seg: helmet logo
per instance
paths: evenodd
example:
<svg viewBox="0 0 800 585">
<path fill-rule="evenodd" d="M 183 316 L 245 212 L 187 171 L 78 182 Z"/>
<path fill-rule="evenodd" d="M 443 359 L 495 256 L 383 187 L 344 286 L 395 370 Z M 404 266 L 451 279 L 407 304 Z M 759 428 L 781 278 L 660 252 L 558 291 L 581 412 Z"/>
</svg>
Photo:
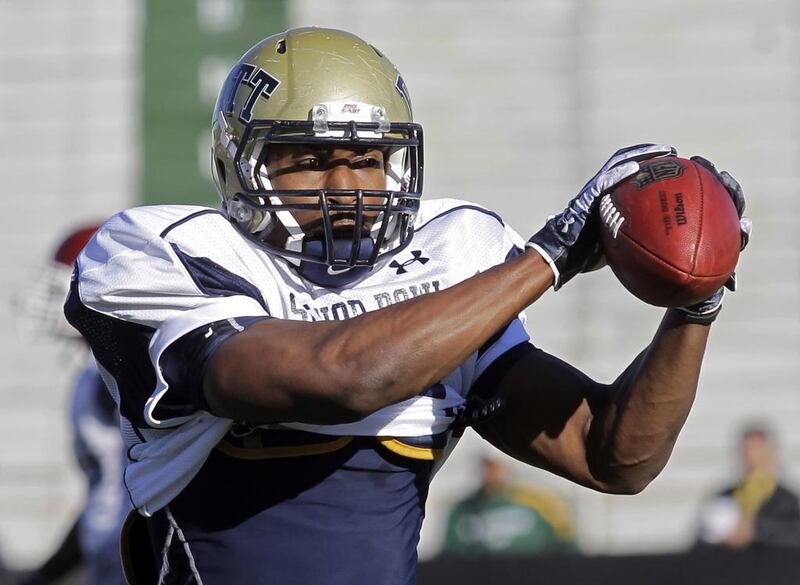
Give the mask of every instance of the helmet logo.
<svg viewBox="0 0 800 585">
<path fill-rule="evenodd" d="M 342 115 L 347 113 L 352 114 L 358 114 L 360 110 L 359 104 L 349 103 L 345 103 L 342 107 Z"/>
<path fill-rule="evenodd" d="M 252 64 L 245 63 L 240 66 L 233 80 L 234 85 L 233 89 L 234 93 L 240 84 L 245 84 L 252 88 L 253 90 L 243 106 L 239 114 L 239 119 L 244 123 L 250 122 L 252 118 L 252 110 L 259 98 L 269 99 L 280 84 L 280 80 L 271 75 L 263 69 Z"/>
</svg>

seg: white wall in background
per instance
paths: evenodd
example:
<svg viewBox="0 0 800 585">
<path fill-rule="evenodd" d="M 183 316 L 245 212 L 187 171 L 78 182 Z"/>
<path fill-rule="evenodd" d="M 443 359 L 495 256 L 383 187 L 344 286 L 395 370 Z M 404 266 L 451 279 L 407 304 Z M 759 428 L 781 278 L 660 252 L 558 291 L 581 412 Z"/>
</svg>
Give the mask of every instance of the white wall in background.
<svg viewBox="0 0 800 585">
<path fill-rule="evenodd" d="M 77 363 L 73 352 L 61 345 L 21 339 L 16 333 L 12 297 L 26 294 L 59 241 L 76 225 L 100 220 L 132 204 L 137 196 L 141 27 L 140 2 L 133 0 L 0 0 L 0 171 L 3 212 L 0 219 L 0 372 L 0 554 L 16 568 L 39 562 L 59 542 L 70 525 L 82 499 L 83 484 L 72 455 L 66 409 Z"/>
</svg>

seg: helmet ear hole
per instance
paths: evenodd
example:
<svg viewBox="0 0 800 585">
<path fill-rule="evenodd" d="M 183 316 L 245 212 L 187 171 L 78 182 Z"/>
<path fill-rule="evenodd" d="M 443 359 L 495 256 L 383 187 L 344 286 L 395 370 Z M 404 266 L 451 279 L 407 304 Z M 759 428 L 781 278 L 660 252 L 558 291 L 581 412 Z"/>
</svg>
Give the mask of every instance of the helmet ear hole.
<svg viewBox="0 0 800 585">
<path fill-rule="evenodd" d="M 286 50 L 286 43 L 285 39 L 280 39 L 277 44 L 276 48 L 276 52 L 279 54 L 285 54 Z"/>
<path fill-rule="evenodd" d="M 226 183 L 226 171 L 224 162 L 218 157 L 215 157 L 215 161 L 217 168 L 217 172 L 221 183 Z"/>
</svg>

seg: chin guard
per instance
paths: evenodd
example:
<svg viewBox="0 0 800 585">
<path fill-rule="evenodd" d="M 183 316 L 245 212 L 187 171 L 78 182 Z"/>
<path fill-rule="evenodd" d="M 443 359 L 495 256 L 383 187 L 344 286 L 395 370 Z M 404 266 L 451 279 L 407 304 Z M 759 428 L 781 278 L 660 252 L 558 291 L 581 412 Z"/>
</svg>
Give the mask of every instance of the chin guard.
<svg viewBox="0 0 800 585">
<path fill-rule="evenodd" d="M 320 286 L 325 287 L 339 288 L 347 285 L 364 276 L 371 271 L 372 266 L 359 265 L 350 267 L 344 266 L 340 268 L 325 264 L 326 252 L 324 240 L 303 241 L 302 250 L 304 256 L 320 258 L 319 262 L 302 260 L 297 270 L 302 277 Z M 353 240 L 349 238 L 337 238 L 332 240 L 333 245 L 332 258 L 341 262 L 346 262 L 351 259 L 353 250 Z M 374 243 L 370 237 L 361 237 L 357 260 L 367 260 L 373 255 Z"/>
</svg>

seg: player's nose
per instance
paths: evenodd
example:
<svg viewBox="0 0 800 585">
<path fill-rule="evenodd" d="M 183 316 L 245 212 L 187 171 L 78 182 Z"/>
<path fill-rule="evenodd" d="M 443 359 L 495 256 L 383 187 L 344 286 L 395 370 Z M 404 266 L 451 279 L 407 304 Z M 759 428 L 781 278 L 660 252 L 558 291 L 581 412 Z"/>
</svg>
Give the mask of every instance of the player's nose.
<svg viewBox="0 0 800 585">
<path fill-rule="evenodd" d="M 349 190 L 363 188 L 359 183 L 358 175 L 347 161 L 336 161 L 328 170 L 325 179 L 325 188 L 330 189 L 345 189 Z"/>
</svg>

